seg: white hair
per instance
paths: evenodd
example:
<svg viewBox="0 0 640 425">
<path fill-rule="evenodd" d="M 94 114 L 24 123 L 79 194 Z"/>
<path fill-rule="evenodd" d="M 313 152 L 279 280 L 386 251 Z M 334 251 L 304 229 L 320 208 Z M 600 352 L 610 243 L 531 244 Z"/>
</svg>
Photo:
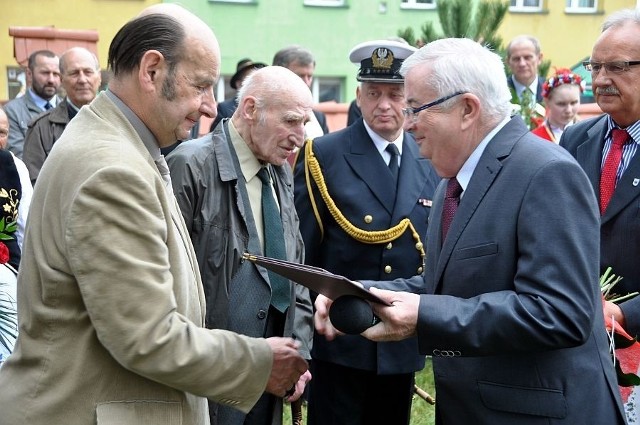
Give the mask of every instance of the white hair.
<svg viewBox="0 0 640 425">
<path fill-rule="evenodd" d="M 471 39 L 459 38 L 445 38 L 428 43 L 403 61 L 400 72 L 404 77 L 413 67 L 427 63 L 431 68 L 429 79 L 424 81 L 425 85 L 437 93 L 438 97 L 450 95 L 457 91 L 462 91 L 474 94 L 479 98 L 483 112 L 483 116 L 490 121 L 500 121 L 509 115 L 512 109 L 510 102 L 511 96 L 502 60 L 499 56 Z M 454 104 L 455 98 L 443 103 L 441 107 L 446 108 Z"/>
<path fill-rule="evenodd" d="M 640 25 L 640 9 L 623 9 L 618 11 L 611 14 L 605 21 L 602 26 L 602 33 L 611 27 L 620 26 L 628 22 L 632 22 Z"/>
</svg>

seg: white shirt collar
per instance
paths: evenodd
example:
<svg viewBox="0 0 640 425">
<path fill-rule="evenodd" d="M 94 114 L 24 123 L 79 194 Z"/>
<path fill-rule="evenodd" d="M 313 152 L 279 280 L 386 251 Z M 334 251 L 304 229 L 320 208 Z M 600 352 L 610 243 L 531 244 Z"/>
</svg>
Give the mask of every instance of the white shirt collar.
<svg viewBox="0 0 640 425">
<path fill-rule="evenodd" d="M 464 192 L 470 181 L 477 165 L 486 147 L 493 137 L 509 122 L 511 118 L 507 116 L 492 130 L 487 134 L 474 150 L 467 160 L 466 160 L 456 177 Z"/>
<path fill-rule="evenodd" d="M 511 77 L 513 82 L 516 93 L 520 99 L 522 92 L 523 92 L 527 86 L 524 85 L 517 81 L 515 77 L 512 75 Z M 537 94 L 538 83 L 538 79 L 536 78 L 528 87 L 531 91 L 533 93 L 533 97 L 536 98 Z"/>
<path fill-rule="evenodd" d="M 391 143 L 395 144 L 398 149 L 400 158 L 402 155 L 402 148 L 404 135 L 404 131 L 401 131 L 398 138 L 391 142 L 385 139 L 373 131 L 369 125 L 363 120 L 364 125 L 366 130 L 383 159 L 388 164 L 391 157 L 389 153 L 386 150 L 387 146 Z"/>
</svg>

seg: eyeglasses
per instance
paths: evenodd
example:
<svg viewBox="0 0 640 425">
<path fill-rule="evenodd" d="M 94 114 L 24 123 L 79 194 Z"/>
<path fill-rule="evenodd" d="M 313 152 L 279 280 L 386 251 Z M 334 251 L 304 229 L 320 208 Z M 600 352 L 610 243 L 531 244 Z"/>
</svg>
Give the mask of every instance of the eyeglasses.
<svg viewBox="0 0 640 425">
<path fill-rule="evenodd" d="M 450 99 L 459 95 L 468 93 L 464 91 L 459 91 L 452 94 L 438 99 L 434 101 L 415 108 L 409 107 L 402 109 L 403 114 L 406 120 L 410 120 L 415 123 L 418 117 L 418 113 L 429 108 L 440 104 Z"/>
<path fill-rule="evenodd" d="M 619 74 L 629 70 L 631 66 L 640 65 L 640 61 L 624 61 L 602 62 L 584 61 L 583 65 L 586 70 L 595 74 L 599 73 L 603 67 L 610 73 Z"/>
</svg>

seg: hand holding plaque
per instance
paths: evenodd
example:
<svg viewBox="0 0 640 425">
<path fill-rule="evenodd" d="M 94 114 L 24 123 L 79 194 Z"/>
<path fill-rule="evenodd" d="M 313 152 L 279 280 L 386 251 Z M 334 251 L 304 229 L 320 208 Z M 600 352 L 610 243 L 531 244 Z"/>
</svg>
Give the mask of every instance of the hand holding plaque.
<svg viewBox="0 0 640 425">
<path fill-rule="evenodd" d="M 321 294 L 334 301 L 329 312 L 330 318 L 334 327 L 343 333 L 352 334 L 358 334 L 377 323 L 377 319 L 374 315 L 370 305 L 367 301 L 386 305 L 390 304 L 372 293 L 356 282 L 350 280 L 345 277 L 331 273 L 321 268 L 261 256 L 245 253 L 243 258 L 296 282 L 319 294 Z"/>
</svg>

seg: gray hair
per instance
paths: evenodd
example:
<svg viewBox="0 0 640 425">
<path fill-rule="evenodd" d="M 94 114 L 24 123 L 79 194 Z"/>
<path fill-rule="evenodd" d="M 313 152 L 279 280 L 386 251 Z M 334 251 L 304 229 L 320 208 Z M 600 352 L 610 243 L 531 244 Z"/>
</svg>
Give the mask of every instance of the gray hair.
<svg viewBox="0 0 640 425">
<path fill-rule="evenodd" d="M 274 56 L 272 63 L 271 65 L 287 67 L 292 63 L 297 62 L 303 66 L 307 66 L 312 64 L 315 66 L 316 63 L 313 54 L 309 50 L 297 45 L 292 45 L 279 50 Z"/>
<path fill-rule="evenodd" d="M 502 60 L 499 56 L 471 39 L 459 38 L 447 38 L 434 41 L 429 43 L 403 61 L 400 72 L 405 78 L 408 72 L 417 65 L 428 64 L 431 68 L 429 79 L 424 81 L 425 85 L 434 91 L 438 97 L 450 95 L 457 91 L 462 91 L 474 94 L 478 97 L 483 111 L 484 118 L 490 121 L 499 121 L 509 116 L 512 108 L 510 103 L 511 95 L 509 90 Z M 449 107 L 455 103 L 455 98 L 441 104 L 443 108 Z"/>
<path fill-rule="evenodd" d="M 529 35 L 520 35 L 511 40 L 508 44 L 506 48 L 507 55 L 507 59 L 509 59 L 511 55 L 511 48 L 513 45 L 518 44 L 524 41 L 530 42 L 534 47 L 536 55 L 540 55 L 541 51 L 541 45 L 539 41 L 536 37 Z"/>
<path fill-rule="evenodd" d="M 602 26 L 602 32 L 603 32 L 612 27 L 620 26 L 628 22 L 632 22 L 636 24 L 640 24 L 640 9 L 622 9 L 611 14 L 604 22 Z"/>
</svg>

